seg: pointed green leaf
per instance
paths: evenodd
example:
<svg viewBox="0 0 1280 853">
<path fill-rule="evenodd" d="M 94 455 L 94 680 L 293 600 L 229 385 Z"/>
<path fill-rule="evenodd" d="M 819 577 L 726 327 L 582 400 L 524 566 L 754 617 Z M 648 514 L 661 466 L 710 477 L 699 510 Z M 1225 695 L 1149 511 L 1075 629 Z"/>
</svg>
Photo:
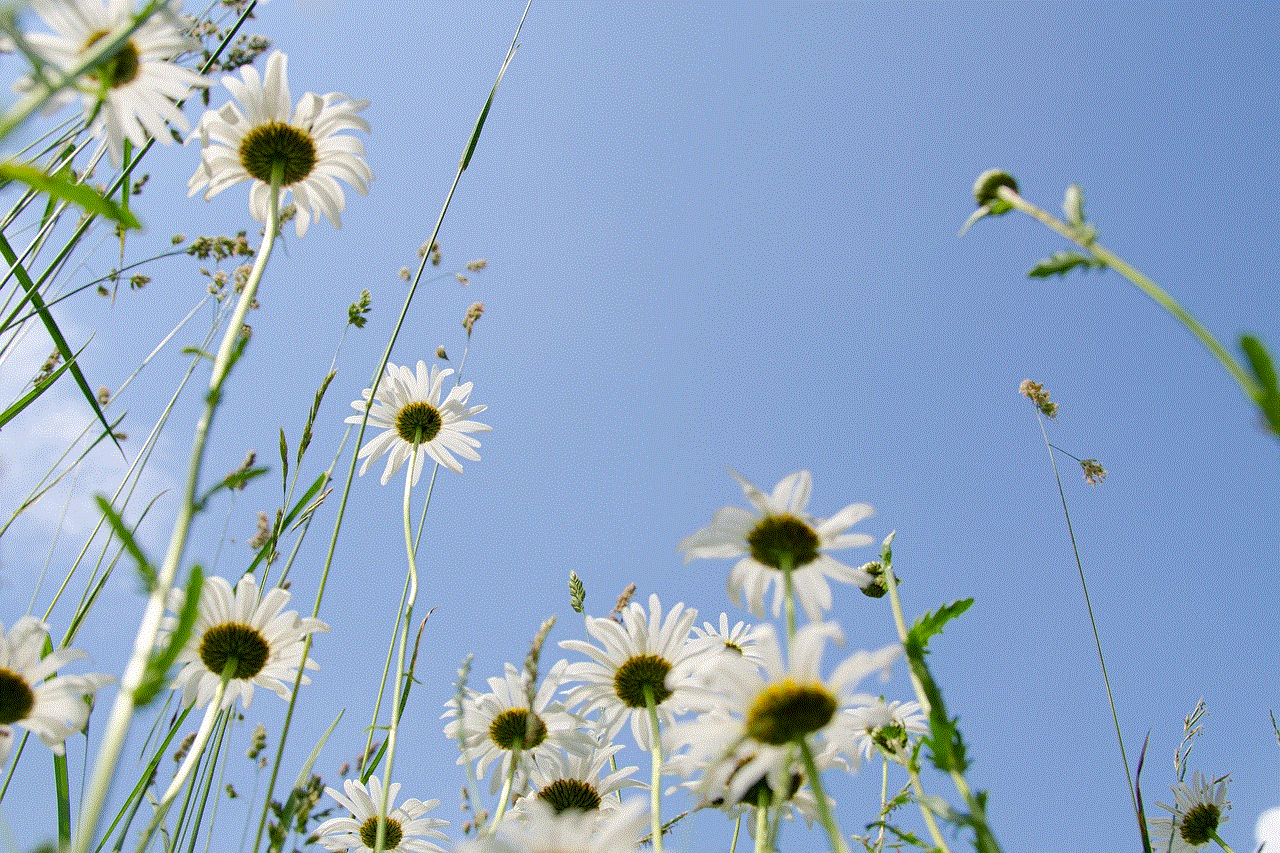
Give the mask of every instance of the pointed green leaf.
<svg viewBox="0 0 1280 853">
<path fill-rule="evenodd" d="M 1105 263 L 1096 259 L 1076 252 L 1063 250 L 1055 253 L 1048 258 L 1041 261 L 1028 272 L 1028 276 L 1034 278 L 1045 278 L 1055 275 L 1063 275 L 1077 267 L 1087 269 L 1102 269 L 1106 267 Z"/>
<path fill-rule="evenodd" d="M 1255 379 L 1260 387 L 1255 399 L 1269 427 L 1274 434 L 1280 435 L 1280 391 L 1277 387 L 1277 376 L 1272 359 L 1261 342 L 1253 336 L 1243 335 L 1240 342 Z"/>
<path fill-rule="evenodd" d="M 31 166 L 10 162 L 0 163 L 0 181 L 17 181 L 51 197 L 68 201 L 84 208 L 87 212 L 105 217 L 122 225 L 127 229 L 140 229 L 141 225 L 133 214 L 113 200 L 105 198 L 87 185 L 74 183 L 59 173 L 51 175 Z"/>
</svg>

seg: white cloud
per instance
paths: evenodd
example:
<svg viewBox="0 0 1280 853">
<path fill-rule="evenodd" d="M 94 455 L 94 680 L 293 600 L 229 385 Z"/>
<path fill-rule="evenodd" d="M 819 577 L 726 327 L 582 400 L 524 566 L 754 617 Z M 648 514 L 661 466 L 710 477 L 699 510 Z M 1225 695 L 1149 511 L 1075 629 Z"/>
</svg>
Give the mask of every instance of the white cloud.
<svg viewBox="0 0 1280 853">
<path fill-rule="evenodd" d="M 1280 853 L 1280 805 L 1263 811 L 1260 815 L 1255 826 L 1255 851 L 1263 850 L 1267 853 Z"/>
</svg>

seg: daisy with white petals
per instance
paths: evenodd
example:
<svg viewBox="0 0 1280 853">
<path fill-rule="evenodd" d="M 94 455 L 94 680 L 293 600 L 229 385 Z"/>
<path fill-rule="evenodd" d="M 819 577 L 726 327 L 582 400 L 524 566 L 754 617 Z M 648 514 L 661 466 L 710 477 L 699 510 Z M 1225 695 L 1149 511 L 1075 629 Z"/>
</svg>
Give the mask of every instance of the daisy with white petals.
<svg viewBox="0 0 1280 853">
<path fill-rule="evenodd" d="M 210 85 L 205 77 L 169 61 L 174 56 L 200 46 L 177 31 L 179 3 L 162 7 L 129 36 L 107 59 L 53 99 L 52 104 L 59 105 L 80 97 L 86 116 L 92 116 L 90 133 L 107 141 L 112 163 L 120 164 L 124 139 L 141 148 L 150 137 L 163 144 L 172 142 L 169 125 L 185 133 L 190 125 L 174 102 L 186 99 L 192 88 Z M 25 33 L 25 38 L 48 67 L 42 70 L 48 79 L 71 73 L 91 58 L 100 48 L 103 39 L 131 25 L 137 13 L 132 0 L 41 0 L 31 6 L 54 33 Z M 17 82 L 18 91 L 32 91 L 36 84 L 30 76 Z"/>
<path fill-rule="evenodd" d="M 353 778 L 344 782 L 345 793 L 326 786 L 326 793 L 350 813 L 350 817 L 329 818 L 316 828 L 315 835 L 322 846 L 329 851 L 371 851 L 375 848 L 379 815 L 383 794 L 380 780 L 374 775 L 366 786 Z M 439 800 L 423 801 L 408 799 L 388 812 L 384 824 L 382 852 L 387 853 L 443 853 L 443 849 L 432 840 L 446 841 L 447 837 L 439 828 L 447 825 L 447 821 L 425 816 L 439 805 Z M 391 783 L 386 792 L 388 802 L 395 802 L 401 783 Z"/>
<path fill-rule="evenodd" d="M 560 641 L 560 647 L 587 655 L 591 660 L 571 663 L 564 674 L 567 682 L 581 682 L 568 691 L 568 706 L 581 706 L 580 714 L 600 712 L 605 739 L 611 741 L 629 718 L 635 742 L 647 752 L 655 744 L 648 714 L 648 700 L 655 706 L 660 725 L 665 728 L 699 696 L 698 666 L 708 654 L 705 644 L 691 640 L 691 628 L 698 612 L 678 602 L 663 620 L 662 607 L 656 593 L 649 597 L 649 613 L 636 601 L 623 610 L 620 623 L 609 618 L 586 617 L 586 632 L 603 647 L 579 640 Z"/>
<path fill-rule="evenodd" d="M 476 776 L 483 777 L 489 764 L 495 762 L 490 792 L 495 793 L 510 775 L 517 786 L 522 782 L 530 766 L 561 750 L 585 751 L 591 747 L 592 740 L 581 728 L 581 720 L 567 712 L 559 701 L 551 701 L 559 690 L 567 662 L 562 660 L 555 665 L 538 688 L 531 703 L 527 694 L 528 674 L 506 663 L 504 677 L 487 679 L 491 692 L 482 694 L 469 690 L 463 701 L 462 715 L 459 719 L 456 699 L 450 701 L 442 719 L 448 719 L 444 735 L 461 743 L 458 765 L 476 761 Z"/>
<path fill-rule="evenodd" d="M 790 642 L 789 661 L 785 662 L 773 625 L 763 625 L 756 631 L 757 648 L 764 663 L 762 668 L 741 657 L 725 655 L 711 686 L 718 698 L 715 711 L 672 729 L 672 740 L 685 744 L 691 757 L 709 759 L 708 786 L 727 785 L 729 802 L 738 802 L 762 778 L 774 792 L 792 791 L 796 750 L 814 752 L 815 738 L 831 724 L 839 710 L 857 697 L 850 689 L 872 672 L 886 673 L 901 651 L 901 645 L 890 645 L 875 652 L 859 651 L 839 664 L 829 678 L 823 679 L 821 661 L 826 641 L 841 638 L 840 628 L 834 623 L 811 623 L 800 628 Z M 714 763 L 731 762 L 732 774 L 714 772 Z M 725 742 L 736 746 L 731 752 L 724 751 Z"/>
<path fill-rule="evenodd" d="M 22 616 L 7 633 L 0 623 L 0 767 L 5 764 L 15 736 L 12 726 L 18 726 L 36 735 L 57 755 L 65 754 L 64 740 L 85 728 L 90 710 L 88 701 L 98 689 L 113 680 L 109 675 L 52 675 L 64 665 L 85 656 L 84 652 L 68 648 L 58 649 L 44 656 L 45 643 L 49 635 L 44 623 L 32 616 Z"/>
<path fill-rule="evenodd" d="M 1198 770 L 1193 776 L 1192 783 L 1180 782 L 1173 786 L 1175 805 L 1157 804 L 1171 813 L 1172 817 L 1150 819 L 1150 837 L 1156 853 L 1190 853 L 1212 842 L 1222 843 L 1217 834 L 1218 827 L 1227 820 L 1226 811 L 1231 807 L 1226 798 L 1227 777 L 1208 782 Z"/>
<path fill-rule="evenodd" d="M 310 657 L 303 661 L 305 639 L 310 633 L 328 630 L 320 619 L 299 617 L 295 610 L 282 612 L 291 595 L 285 589 L 273 588 L 261 597 L 254 575 L 244 575 L 233 590 L 227 579 L 216 576 L 206 578 L 201 589 L 196 621 L 190 638 L 178 655 L 177 662 L 182 668 L 170 687 L 183 690 L 183 706 L 206 705 L 216 696 L 225 672 L 231 672 L 220 706 L 226 709 L 239 697 L 247 709 L 252 699 L 255 685 L 268 689 L 287 700 L 299 668 L 318 668 Z M 170 595 L 169 608 L 175 612 L 181 611 L 183 591 L 177 588 Z M 177 617 L 167 616 L 161 626 L 166 635 L 177 626 Z M 310 684 L 305 674 L 300 683 Z"/>
<path fill-rule="evenodd" d="M 481 457 L 473 450 L 481 444 L 468 433 L 490 431 L 489 425 L 470 420 L 471 416 L 485 411 L 488 406 L 467 404 L 473 385 L 469 382 L 454 386 L 441 402 L 443 383 L 454 371 L 433 365 L 429 369 L 420 359 L 415 372 L 408 367 L 389 364 L 369 410 L 368 425 L 384 430 L 361 448 L 358 457 L 365 460 L 359 474 L 364 475 L 372 462 L 384 455 L 389 456 L 381 480 L 383 486 L 405 462 L 413 458 L 412 483 L 417 484 L 427 457 L 460 475 L 463 468 L 453 454 L 475 462 Z M 360 413 L 346 418 L 347 423 L 360 424 L 372 391 L 367 388 L 362 391 L 362 398 L 350 404 Z"/>
<path fill-rule="evenodd" d="M 846 532 L 850 527 L 874 513 L 872 507 L 863 503 L 850 504 L 828 520 L 816 520 L 804 512 L 810 497 L 812 478 L 808 471 L 799 471 L 783 479 L 769 495 L 734 473 L 755 512 L 732 506 L 719 509 L 709 526 L 687 537 L 680 546 L 688 561 L 694 558 L 739 558 L 729 575 L 728 590 L 733 602 L 740 604 L 744 595 L 752 614 L 763 616 L 764 598 L 770 584 L 774 585 L 772 610 L 775 617 L 781 613 L 789 574 L 794 594 L 812 621 L 820 620 L 833 603 L 827 578 L 863 587 L 873 579 L 861 569 L 846 566 L 824 552 L 872 544 L 870 535 Z"/>
<path fill-rule="evenodd" d="M 541 802 L 551 806 L 557 814 L 570 809 L 587 812 L 596 810 L 611 811 L 620 806 L 619 793 L 624 788 L 643 784 L 630 777 L 638 768 L 631 766 L 613 769 L 613 757 L 625 747 L 622 743 L 603 747 L 594 743 L 589 751 L 584 753 L 552 751 L 530 767 L 530 779 L 535 792 L 516 803 L 515 811 L 527 817 L 534 803 Z"/>
<path fill-rule="evenodd" d="M 189 181 L 189 196 L 203 189 L 205 200 L 242 181 L 252 181 L 249 210 L 258 221 L 268 222 L 273 174 L 282 189 L 291 192 L 297 209 L 296 232 L 303 237 L 313 217 L 323 214 L 336 227 L 340 227 L 340 214 L 346 205 L 341 180 L 365 195 L 372 178 L 360 139 L 342 131 L 369 131 L 368 123 L 357 114 L 368 106 L 368 101 L 353 101 L 338 92 L 319 95 L 307 91 L 294 106 L 286 77 L 287 57 L 277 50 L 267 58 L 265 78 L 249 65 L 241 68 L 241 77 L 227 76 L 221 81 L 240 104 L 228 103 L 219 110 L 206 112 L 189 140 L 199 138 L 202 148 L 202 164 Z"/>
<path fill-rule="evenodd" d="M 865 704 L 844 709 L 833 724 L 829 740 L 834 749 L 856 761 L 859 756 L 869 760 L 876 749 L 904 764 L 909 755 L 912 740 L 924 734 L 929 727 L 920 702 L 895 700 L 889 703 L 882 697 L 867 697 Z"/>
</svg>

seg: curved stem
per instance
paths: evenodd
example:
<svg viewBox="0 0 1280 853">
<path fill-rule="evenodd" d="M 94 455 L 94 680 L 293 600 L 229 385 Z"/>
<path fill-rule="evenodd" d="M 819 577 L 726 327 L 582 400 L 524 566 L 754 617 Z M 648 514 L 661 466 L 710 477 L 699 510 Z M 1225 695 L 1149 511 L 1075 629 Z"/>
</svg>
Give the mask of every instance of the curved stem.
<svg viewBox="0 0 1280 853">
<path fill-rule="evenodd" d="M 521 738 L 516 735 L 509 760 L 510 762 L 501 792 L 499 801 L 493 818 L 489 825 L 489 835 L 496 832 L 508 805 L 521 751 Z"/>
<path fill-rule="evenodd" d="M 1080 231 L 1027 201 L 1009 186 L 1002 186 L 997 192 L 998 197 L 1023 213 L 1035 219 L 1078 246 L 1126 278 L 1140 290 L 1177 319 L 1207 347 L 1234 378 L 1248 397 L 1255 402 L 1259 400 L 1261 391 L 1254 380 L 1236 362 L 1228 352 L 1207 329 L 1181 307 L 1173 297 L 1135 268 L 1091 238 L 1084 237 Z"/>
<path fill-rule="evenodd" d="M 154 647 L 167 600 L 175 579 L 193 519 L 199 476 L 212 419 L 220 401 L 222 388 L 230 369 L 230 355 L 239 335 L 244 315 L 261 279 L 279 224 L 278 204 L 284 165 L 277 165 L 273 170 L 268 217 L 263 242 L 233 319 L 225 331 L 213 372 L 204 410 L 197 424 L 188 469 L 184 498 L 179 506 L 166 556 L 159 570 L 136 635 L 132 655 L 122 675 L 120 689 L 116 696 L 90 780 L 85 790 L 74 853 L 86 853 L 91 844 L 135 709 L 135 692 L 142 683 Z"/>
<path fill-rule="evenodd" d="M 925 799 L 926 795 L 919 778 L 917 770 L 913 767 L 908 767 L 911 785 L 923 819 L 927 827 L 936 848 L 945 853 L 950 853 L 950 849 L 940 831 L 932 812 L 926 804 Z"/>
<path fill-rule="evenodd" d="M 196 765 L 199 761 L 207 744 L 217 718 L 223 709 L 222 702 L 229 681 L 235 671 L 237 661 L 233 657 L 227 663 L 214 696 L 208 705 L 195 739 L 189 748 L 179 769 L 157 805 L 156 810 L 137 847 L 139 853 L 145 851 L 154 833 L 161 823 L 177 795 L 185 785 Z"/>
<path fill-rule="evenodd" d="M 401 708 L 401 693 L 405 676 L 405 661 L 409 630 L 418 587 L 415 547 L 410 514 L 413 481 L 421 445 L 416 442 L 407 467 L 402 508 L 402 519 L 408 568 L 408 581 L 409 587 L 399 639 L 396 674 L 393 684 L 393 699 L 388 734 L 382 798 L 379 811 L 374 853 L 384 850 L 386 822 L 389 804 L 389 793 L 392 778 Z"/>
</svg>

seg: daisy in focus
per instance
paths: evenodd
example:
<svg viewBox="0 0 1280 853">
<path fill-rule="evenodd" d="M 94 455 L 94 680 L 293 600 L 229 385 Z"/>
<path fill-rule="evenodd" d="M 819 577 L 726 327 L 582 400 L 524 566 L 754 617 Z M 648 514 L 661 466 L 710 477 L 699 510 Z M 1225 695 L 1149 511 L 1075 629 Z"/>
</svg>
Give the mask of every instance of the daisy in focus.
<svg viewBox="0 0 1280 853">
<path fill-rule="evenodd" d="M 1161 803 L 1156 804 L 1172 813 L 1171 818 L 1157 818 L 1150 821 L 1151 842 L 1156 852 L 1189 853 L 1214 841 L 1225 848 L 1217 834 L 1218 827 L 1227 820 L 1226 811 L 1231 807 L 1226 798 L 1227 777 L 1223 777 L 1215 782 L 1205 780 L 1197 770 L 1190 785 L 1182 781 L 1172 787 L 1176 803 L 1172 806 Z"/>
<path fill-rule="evenodd" d="M 367 787 L 357 780 L 349 779 L 344 782 L 345 793 L 328 786 L 325 792 L 350 813 L 350 817 L 329 818 L 317 827 L 314 834 L 320 844 L 329 851 L 373 851 L 376 843 L 378 820 L 383 794 L 381 783 L 377 776 L 371 776 Z M 386 853 L 445 853 L 433 840 L 446 841 L 447 837 L 439 828 L 447 825 L 447 821 L 425 816 L 440 804 L 438 799 L 425 802 L 409 799 L 387 812 L 382 850 Z M 391 783 L 387 791 L 389 803 L 395 803 L 401 784 Z"/>
<path fill-rule="evenodd" d="M 766 592 L 771 583 L 774 587 L 772 611 L 775 618 L 781 613 L 789 574 L 795 596 L 811 620 L 820 621 L 833 604 L 827 578 L 864 587 L 873 580 L 863 569 L 849 567 L 827 555 L 824 551 L 866 546 L 874 542 L 870 535 L 845 531 L 874 512 L 871 506 L 863 503 L 850 504 L 826 521 L 813 519 L 804 512 L 810 498 L 812 479 L 808 471 L 799 471 L 780 481 L 769 495 L 734 473 L 755 512 L 732 506 L 717 511 L 710 525 L 687 537 L 680 545 L 687 561 L 696 558 L 739 558 L 728 579 L 728 591 L 735 604 L 741 604 L 744 594 L 751 613 L 762 617 Z"/>
<path fill-rule="evenodd" d="M 101 687 L 114 679 L 106 675 L 53 675 L 63 665 L 85 656 L 84 652 L 68 648 L 58 649 L 44 656 L 44 645 L 49 636 L 47 626 L 33 616 L 22 616 L 7 633 L 0 623 L 0 767 L 5 764 L 15 736 L 12 726 L 18 726 L 38 736 L 57 756 L 65 753 L 64 740 L 85 728 L 90 710 L 88 699 Z"/>
<path fill-rule="evenodd" d="M 530 778 L 535 792 L 516 803 L 515 811 L 528 817 L 534 803 L 542 802 L 550 806 L 557 814 L 572 809 L 584 812 L 614 810 L 620 806 L 619 794 L 624 787 L 641 786 L 640 782 L 629 777 L 638 769 L 634 765 L 614 770 L 612 758 L 625 747 L 621 744 L 615 744 L 607 747 L 593 744 L 589 752 L 581 753 L 555 751 L 548 754 L 530 767 Z"/>
<path fill-rule="evenodd" d="M 453 454 L 475 462 L 481 457 L 473 450 L 481 444 L 469 433 L 489 431 L 492 427 L 469 419 L 487 409 L 485 405 L 469 406 L 468 401 L 473 385 L 469 382 L 454 386 L 441 402 L 443 382 L 455 371 L 432 365 L 429 371 L 421 359 L 415 372 L 408 367 L 389 364 L 370 407 L 371 389 L 362 390 L 362 399 L 351 404 L 360 414 L 349 416 L 345 423 L 361 424 L 365 407 L 369 407 L 368 425 L 384 430 L 361 448 L 357 457 L 366 460 L 360 470 L 362 476 L 373 461 L 384 455 L 389 456 L 381 480 L 384 486 L 406 461 L 413 459 L 412 483 L 416 485 L 427 457 L 456 473 L 462 474 L 462 467 Z"/>
<path fill-rule="evenodd" d="M 168 125 L 185 133 L 190 125 L 175 103 L 187 97 L 192 88 L 209 86 L 207 78 L 168 60 L 200 45 L 178 32 L 178 4 L 171 4 L 154 13 L 107 59 L 53 98 L 50 105 L 59 106 L 80 97 L 86 117 L 91 117 L 90 134 L 106 140 L 112 164 L 120 164 L 124 139 L 141 148 L 150 137 L 165 145 L 172 141 Z M 42 71 L 56 86 L 58 79 L 76 70 L 95 53 L 99 42 L 133 23 L 136 13 L 133 0 L 40 0 L 31 7 L 54 33 L 31 33 L 24 36 L 47 67 Z M 37 84 L 31 76 L 17 82 L 18 91 L 33 91 Z"/>
<path fill-rule="evenodd" d="M 644 751 L 652 750 L 654 741 L 648 713 L 648 701 L 653 701 L 662 729 L 671 724 L 675 714 L 683 712 L 699 696 L 698 668 L 708 653 L 703 643 L 691 640 L 691 627 L 698 613 L 678 602 L 663 620 L 661 603 L 655 593 L 649 598 L 649 613 L 637 602 L 630 603 L 621 613 L 621 623 L 609 618 L 586 617 L 586 630 L 603 648 L 578 640 L 561 640 L 560 647 L 589 656 L 591 660 L 571 663 L 565 672 L 565 680 L 581 682 L 569 690 L 569 707 L 583 706 L 579 713 L 600 712 L 605 740 L 612 741 L 628 717 L 635 741 Z"/>
<path fill-rule="evenodd" d="M 558 813 L 546 803 L 535 801 L 523 815 L 513 814 L 500 824 L 495 835 L 478 838 L 459 844 L 457 853 L 637 853 L 644 830 L 645 808 L 641 801 L 633 800 L 612 811 L 593 811 L 583 812 L 573 809 Z"/>
<path fill-rule="evenodd" d="M 567 712 L 560 703 L 551 701 L 560 688 L 567 662 L 562 660 L 556 664 L 543 680 L 530 703 L 527 691 L 529 675 L 508 662 L 503 678 L 489 678 L 490 693 L 480 694 L 469 690 L 463 702 L 462 715 L 459 719 L 456 700 L 450 700 L 443 718 L 449 720 L 444 734 L 462 745 L 457 764 L 476 761 L 476 775 L 483 778 L 489 764 L 496 761 L 489 793 L 496 793 L 506 778 L 514 772 L 514 784 L 518 786 L 534 764 L 545 761 L 560 750 L 586 751 L 593 742 L 582 729 L 582 721 Z M 513 765 L 518 747 L 520 756 Z"/>
<path fill-rule="evenodd" d="M 240 105 L 230 102 L 217 111 L 206 111 L 188 142 L 198 137 L 202 148 L 202 164 L 189 181 L 189 196 L 203 189 L 205 201 L 241 181 L 250 181 L 250 211 L 255 219 L 268 222 L 272 177 L 276 175 L 281 189 L 291 192 L 297 209 L 296 230 L 299 237 L 304 236 L 312 219 L 322 214 L 337 228 L 346 199 L 340 180 L 366 195 L 372 177 L 360 139 L 342 131 L 371 129 L 358 114 L 369 105 L 367 101 L 353 101 L 338 92 L 318 95 L 307 91 L 294 107 L 286 76 L 287 56 L 277 50 L 267 58 L 265 78 L 249 65 L 240 69 L 241 77 L 227 76 L 222 81 Z"/>
<path fill-rule="evenodd" d="M 762 668 L 741 657 L 724 654 L 709 687 L 717 695 L 713 711 L 672 728 L 671 741 L 688 747 L 685 761 L 708 768 L 705 792 L 719 785 L 727 787 L 727 802 L 737 803 L 763 778 L 772 792 L 794 792 L 796 747 L 812 750 L 839 710 L 857 700 L 851 688 L 874 671 L 884 674 L 902 651 L 897 643 L 873 652 L 859 651 L 837 665 L 830 678 L 822 679 L 821 660 L 826 641 L 841 639 L 840 627 L 833 623 L 811 623 L 800 628 L 790 642 L 790 660 L 785 663 L 773 625 L 762 625 L 756 632 L 757 648 L 764 662 Z M 720 772 L 727 762 L 732 773 Z"/>
<path fill-rule="evenodd" d="M 206 578 L 200 591 L 197 618 L 190 638 L 175 660 L 182 667 L 170 688 L 183 690 L 183 707 L 209 704 L 218 691 L 224 672 L 232 671 L 220 707 L 229 708 L 238 697 L 247 709 L 252 699 L 255 685 L 271 690 L 285 700 L 291 696 L 291 686 L 300 667 L 316 669 L 315 661 L 303 657 L 306 636 L 328 629 L 320 619 L 299 617 L 295 610 L 282 612 L 291 595 L 285 589 L 273 588 L 261 597 L 254 575 L 244 575 L 233 590 L 227 579 L 216 576 Z M 183 602 L 183 589 L 172 590 L 168 608 L 179 613 Z M 166 616 L 162 624 L 162 643 L 177 625 L 177 616 Z M 310 684 L 305 674 L 300 683 Z"/>
</svg>

